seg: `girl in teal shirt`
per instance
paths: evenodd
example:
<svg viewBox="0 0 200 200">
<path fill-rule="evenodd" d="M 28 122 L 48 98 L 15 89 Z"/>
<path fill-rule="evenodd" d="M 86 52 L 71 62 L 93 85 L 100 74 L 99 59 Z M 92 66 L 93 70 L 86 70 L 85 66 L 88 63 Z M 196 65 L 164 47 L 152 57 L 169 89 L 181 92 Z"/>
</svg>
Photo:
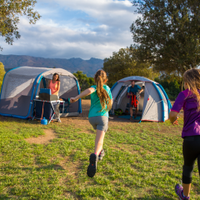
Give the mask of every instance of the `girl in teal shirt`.
<svg viewBox="0 0 200 200">
<path fill-rule="evenodd" d="M 106 85 L 105 85 L 107 81 L 107 76 L 104 70 L 98 70 L 95 75 L 94 79 L 96 84 L 87 89 L 80 94 L 70 99 L 70 102 L 73 103 L 77 101 L 81 98 L 86 96 L 91 95 L 91 105 L 88 118 L 90 123 L 96 131 L 95 147 L 94 151 L 95 152 L 90 155 L 90 163 L 87 170 L 87 175 L 92 178 L 95 174 L 97 169 L 97 161 L 103 157 L 104 156 L 103 143 L 105 134 L 108 128 L 108 118 L 109 116 L 108 111 L 111 109 L 113 101 L 112 100 L 112 96 L 110 88 Z"/>
</svg>

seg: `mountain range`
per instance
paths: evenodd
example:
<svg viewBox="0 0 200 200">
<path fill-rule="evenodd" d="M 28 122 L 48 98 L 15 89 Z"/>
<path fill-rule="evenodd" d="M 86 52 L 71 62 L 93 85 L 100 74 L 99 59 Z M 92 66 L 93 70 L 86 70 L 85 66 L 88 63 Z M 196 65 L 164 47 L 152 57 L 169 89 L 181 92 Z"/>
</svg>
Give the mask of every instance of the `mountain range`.
<svg viewBox="0 0 200 200">
<path fill-rule="evenodd" d="M 89 77 L 93 77 L 95 73 L 97 70 L 102 68 L 103 66 L 103 60 L 95 58 L 91 58 L 90 60 L 84 60 L 80 58 L 61 59 L 55 58 L 47 58 L 18 55 L 4 55 L 0 54 L 0 62 L 2 62 L 6 71 L 16 67 L 23 66 L 43 67 L 54 68 L 62 68 L 71 72 L 72 73 L 79 71 L 81 71 Z"/>
</svg>

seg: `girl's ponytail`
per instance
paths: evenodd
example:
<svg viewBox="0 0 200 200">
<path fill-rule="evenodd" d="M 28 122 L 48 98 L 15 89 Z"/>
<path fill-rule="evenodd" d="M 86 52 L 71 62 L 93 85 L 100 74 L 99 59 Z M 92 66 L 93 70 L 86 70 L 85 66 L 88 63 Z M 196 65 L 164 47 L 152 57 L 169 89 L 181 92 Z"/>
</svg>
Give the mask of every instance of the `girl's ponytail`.
<svg viewBox="0 0 200 200">
<path fill-rule="evenodd" d="M 111 104 L 111 100 L 107 92 L 103 87 L 104 83 L 107 79 L 107 75 L 106 75 L 105 71 L 101 70 L 98 70 L 95 75 L 95 79 L 96 85 L 97 86 L 96 89 L 98 97 L 99 97 L 102 108 L 100 112 L 103 110 L 103 109 L 110 110 L 112 106 Z M 107 109 L 106 109 L 106 105 L 107 105 Z"/>
<path fill-rule="evenodd" d="M 101 76 L 97 76 L 96 84 L 97 86 L 96 91 L 97 89 L 97 94 L 100 98 L 101 97 L 104 89 L 103 86 L 103 80 Z"/>
<path fill-rule="evenodd" d="M 192 92 L 194 97 L 196 97 L 197 103 L 197 111 L 200 111 L 200 96 L 199 92 L 200 88 L 200 69 L 196 69 L 192 68 L 194 69 L 190 69 L 185 72 L 183 76 L 184 82 L 186 82 L 188 85 L 188 89 Z"/>
</svg>

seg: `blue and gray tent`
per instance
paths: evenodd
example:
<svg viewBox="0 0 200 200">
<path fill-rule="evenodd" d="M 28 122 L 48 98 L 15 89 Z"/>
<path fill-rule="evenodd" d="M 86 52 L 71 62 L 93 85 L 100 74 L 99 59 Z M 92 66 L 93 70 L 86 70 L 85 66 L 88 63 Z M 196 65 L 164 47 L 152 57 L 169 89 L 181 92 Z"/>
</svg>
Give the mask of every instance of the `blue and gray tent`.
<svg viewBox="0 0 200 200">
<path fill-rule="evenodd" d="M 138 104 L 139 111 L 141 115 L 141 121 L 150 121 L 163 122 L 169 118 L 169 113 L 171 108 L 171 104 L 167 94 L 166 93 L 163 87 L 158 83 L 147 78 L 139 76 L 131 76 L 122 79 L 116 82 L 111 89 L 113 98 L 113 106 L 111 112 L 113 114 L 114 114 L 114 110 L 120 109 L 124 112 L 129 109 L 127 106 L 128 105 L 130 100 L 127 96 L 127 90 L 130 85 L 131 85 L 131 81 L 133 80 L 140 86 L 144 88 L 144 92 L 141 95 L 139 99 L 139 106 Z"/>
<path fill-rule="evenodd" d="M 12 69 L 5 74 L 2 86 L 0 100 L 0 115 L 6 116 L 10 116 L 24 119 L 33 117 L 33 101 L 39 94 L 41 88 L 46 88 L 49 80 L 51 80 L 54 73 L 58 73 L 60 77 L 60 86 L 59 97 L 63 99 L 67 99 L 74 96 L 80 94 L 80 90 L 78 81 L 76 77 L 71 73 L 61 68 L 52 68 L 36 67 L 22 66 L 24 67 L 19 67 Z M 70 116 L 78 116 L 82 111 L 81 106 L 81 102 L 80 100 L 75 103 L 71 104 L 70 105 L 66 113 L 62 113 L 61 117 Z"/>
</svg>

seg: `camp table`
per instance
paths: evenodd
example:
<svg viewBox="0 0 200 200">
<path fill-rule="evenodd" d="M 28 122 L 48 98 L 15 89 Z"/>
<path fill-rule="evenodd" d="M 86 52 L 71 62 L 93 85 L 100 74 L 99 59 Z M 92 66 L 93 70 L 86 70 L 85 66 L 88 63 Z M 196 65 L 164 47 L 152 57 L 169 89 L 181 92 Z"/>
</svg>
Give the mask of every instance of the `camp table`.
<svg viewBox="0 0 200 200">
<path fill-rule="evenodd" d="M 34 99 L 34 103 L 35 113 L 33 119 L 43 119 L 45 117 L 49 122 L 49 123 L 53 120 L 57 119 L 60 123 L 61 122 L 60 117 L 60 109 L 62 113 L 64 113 L 65 101 L 57 100 L 50 101 L 37 99 Z M 61 105 L 61 110 L 60 108 Z"/>
</svg>

